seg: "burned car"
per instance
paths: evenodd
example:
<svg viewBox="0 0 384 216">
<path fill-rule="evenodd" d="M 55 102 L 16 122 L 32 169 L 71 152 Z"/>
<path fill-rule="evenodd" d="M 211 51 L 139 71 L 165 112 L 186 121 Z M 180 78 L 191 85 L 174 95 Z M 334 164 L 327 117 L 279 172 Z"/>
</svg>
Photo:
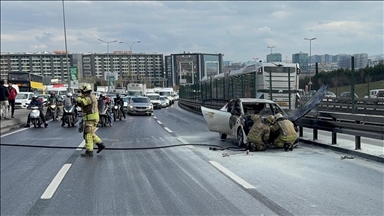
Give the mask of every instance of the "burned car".
<svg viewBox="0 0 384 216">
<path fill-rule="evenodd" d="M 203 106 L 201 108 L 202 113 L 210 131 L 214 132 L 218 132 L 221 139 L 225 139 L 229 136 L 237 138 L 237 144 L 242 147 L 248 143 L 247 138 L 248 133 L 254 122 L 250 118 L 251 114 L 256 114 L 265 117 L 269 115 L 273 115 L 280 113 L 296 125 L 295 122 L 304 116 L 314 108 L 321 102 L 327 91 L 327 85 L 323 85 L 307 103 L 289 115 L 277 104 L 273 101 L 265 99 L 243 98 L 232 99 L 220 109 L 214 109 Z"/>
<path fill-rule="evenodd" d="M 219 110 L 209 108 L 202 106 L 201 108 L 204 118 L 208 125 L 209 130 L 213 132 L 218 132 L 221 139 L 225 139 L 229 136 L 237 138 L 237 142 L 239 146 L 244 146 L 247 142 L 247 135 L 253 122 L 249 119 L 251 114 L 257 114 L 263 116 L 274 115 L 280 113 L 284 116 L 288 116 L 285 112 L 279 105 L 274 102 L 270 100 L 263 99 L 243 98 L 239 98 L 230 100 L 226 105 Z"/>
</svg>

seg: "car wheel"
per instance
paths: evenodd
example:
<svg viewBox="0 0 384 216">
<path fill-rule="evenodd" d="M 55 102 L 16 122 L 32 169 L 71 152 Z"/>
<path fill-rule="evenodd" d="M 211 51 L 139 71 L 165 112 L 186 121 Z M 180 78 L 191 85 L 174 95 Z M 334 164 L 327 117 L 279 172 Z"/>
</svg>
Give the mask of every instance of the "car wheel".
<svg viewBox="0 0 384 216">
<path fill-rule="evenodd" d="M 244 143 L 243 142 L 244 138 L 243 136 L 243 132 L 241 128 L 238 128 L 237 133 L 237 138 L 238 146 L 240 147 L 244 147 Z"/>
<path fill-rule="evenodd" d="M 220 139 L 225 140 L 227 138 L 227 134 L 221 133 L 219 133 L 219 135 Z"/>
</svg>

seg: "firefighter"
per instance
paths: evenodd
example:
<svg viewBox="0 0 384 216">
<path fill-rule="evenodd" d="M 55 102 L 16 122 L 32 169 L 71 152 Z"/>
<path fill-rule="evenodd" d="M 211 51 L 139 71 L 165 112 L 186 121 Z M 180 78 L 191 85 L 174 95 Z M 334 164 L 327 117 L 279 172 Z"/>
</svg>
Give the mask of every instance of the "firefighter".
<svg viewBox="0 0 384 216">
<path fill-rule="evenodd" d="M 286 151 L 288 148 L 292 149 L 292 147 L 298 136 L 296 129 L 293 123 L 282 115 L 281 113 L 277 113 L 275 116 L 275 122 L 273 126 L 271 128 L 271 132 L 276 132 L 278 133 L 278 137 L 273 141 L 274 145 L 278 148 L 285 148 Z"/>
<path fill-rule="evenodd" d="M 98 147 L 97 153 L 100 153 L 105 147 L 102 141 L 95 133 L 96 128 L 99 120 L 98 105 L 96 97 L 91 93 L 92 90 L 90 84 L 85 83 L 79 86 L 80 93 L 76 100 L 79 106 L 81 107 L 83 115 L 84 135 L 86 151 L 80 155 L 83 157 L 93 157 L 93 144 L 95 143 Z"/>
<path fill-rule="evenodd" d="M 248 142 L 248 149 L 250 149 L 250 151 L 262 151 L 266 150 L 270 134 L 270 125 L 273 124 L 274 120 L 274 116 L 272 115 L 265 117 L 262 118 L 258 115 L 252 114 L 251 117 L 254 123 L 247 136 Z"/>
</svg>

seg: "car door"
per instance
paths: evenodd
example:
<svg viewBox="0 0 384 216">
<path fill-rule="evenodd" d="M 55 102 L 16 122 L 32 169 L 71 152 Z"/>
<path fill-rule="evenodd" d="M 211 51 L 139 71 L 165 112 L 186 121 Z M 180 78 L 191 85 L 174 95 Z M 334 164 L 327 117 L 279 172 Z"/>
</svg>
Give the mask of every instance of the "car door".
<svg viewBox="0 0 384 216">
<path fill-rule="evenodd" d="M 230 130 L 229 123 L 231 115 L 231 113 L 227 111 L 213 109 L 202 106 L 201 105 L 201 110 L 205 120 L 206 120 L 208 127 L 209 130 L 213 132 L 223 133 L 226 134 L 230 134 Z"/>
<path fill-rule="evenodd" d="M 239 126 L 241 123 L 241 117 L 243 114 L 243 107 L 241 101 L 242 100 L 235 100 L 234 106 L 233 107 L 231 111 L 231 115 L 229 119 L 230 134 L 236 137 L 237 135 L 237 130 Z"/>
</svg>

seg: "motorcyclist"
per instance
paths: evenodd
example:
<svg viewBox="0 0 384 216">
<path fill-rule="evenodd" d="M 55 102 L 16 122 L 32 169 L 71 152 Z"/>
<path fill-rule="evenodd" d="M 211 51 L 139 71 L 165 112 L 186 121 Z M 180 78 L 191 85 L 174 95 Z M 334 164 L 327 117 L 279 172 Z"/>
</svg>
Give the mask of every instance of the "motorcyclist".
<svg viewBox="0 0 384 216">
<path fill-rule="evenodd" d="M 273 126 L 271 128 L 271 132 L 278 132 L 278 136 L 273 142 L 276 147 L 280 148 L 284 148 L 286 149 L 292 146 L 298 137 L 297 131 L 293 123 L 282 115 L 281 113 L 277 113 L 275 116 L 275 122 Z"/>
<path fill-rule="evenodd" d="M 270 134 L 270 125 L 273 124 L 274 120 L 274 116 L 272 115 L 267 116 L 269 117 L 265 117 L 261 118 L 259 115 L 253 114 L 252 113 L 251 118 L 254 122 L 247 136 L 248 144 L 248 149 L 251 151 L 262 151 L 266 150 Z"/>
<path fill-rule="evenodd" d="M 78 113 L 76 108 L 77 106 L 76 100 L 73 98 L 73 94 L 69 92 L 68 94 L 67 92 L 67 96 L 64 102 L 64 107 L 69 107 L 74 106 L 74 119 L 77 119 Z M 65 124 L 64 119 L 64 114 L 61 119 L 62 121 L 61 127 L 62 126 L 66 125 Z"/>
<path fill-rule="evenodd" d="M 126 118 L 125 113 L 123 107 L 124 109 L 124 102 L 123 98 L 120 97 L 120 94 L 116 94 L 116 98 L 114 98 L 114 103 L 115 105 L 119 105 L 120 107 L 120 111 L 121 111 L 124 118 L 125 120 Z"/>
<path fill-rule="evenodd" d="M 107 100 L 107 99 L 106 95 L 102 94 L 100 94 L 98 101 L 98 106 L 99 112 L 102 112 L 104 110 L 104 106 L 110 106 L 110 100 Z M 110 127 L 111 125 L 112 127 L 112 120 L 110 108 L 108 108 L 106 112 Z"/>
<path fill-rule="evenodd" d="M 50 106 L 51 104 L 55 104 L 56 106 L 56 116 L 58 116 L 60 112 L 60 109 L 58 107 L 59 103 L 59 99 L 55 92 L 53 90 L 51 93 L 50 91 L 50 95 L 47 99 L 47 105 Z M 51 112 L 50 114 L 50 109 L 47 109 L 46 114 L 46 116 L 53 116 Z"/>
<path fill-rule="evenodd" d="M 32 98 L 31 102 L 30 103 L 27 108 L 29 109 L 33 106 L 38 106 L 39 108 L 40 113 L 40 117 L 43 122 L 45 127 L 49 126 L 48 125 L 46 122 L 45 115 L 44 117 L 43 110 L 43 104 L 38 98 L 35 94 Z M 30 113 L 28 116 L 27 123 L 25 127 L 30 127 Z"/>
</svg>

